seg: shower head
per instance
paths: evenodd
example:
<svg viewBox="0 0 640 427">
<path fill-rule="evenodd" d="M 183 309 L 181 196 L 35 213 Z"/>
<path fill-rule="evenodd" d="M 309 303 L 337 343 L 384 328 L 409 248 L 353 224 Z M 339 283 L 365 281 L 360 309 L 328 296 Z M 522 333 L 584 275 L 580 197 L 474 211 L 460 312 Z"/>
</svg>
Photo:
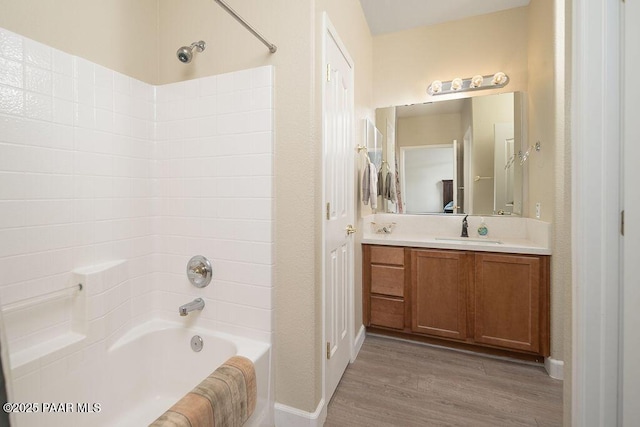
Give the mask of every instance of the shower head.
<svg viewBox="0 0 640 427">
<path fill-rule="evenodd" d="M 181 62 L 186 64 L 191 62 L 193 55 L 193 49 L 195 48 L 197 52 L 202 52 L 206 48 L 206 44 L 203 40 L 193 43 L 189 46 L 184 46 L 178 49 L 176 53 L 178 58 Z"/>
</svg>

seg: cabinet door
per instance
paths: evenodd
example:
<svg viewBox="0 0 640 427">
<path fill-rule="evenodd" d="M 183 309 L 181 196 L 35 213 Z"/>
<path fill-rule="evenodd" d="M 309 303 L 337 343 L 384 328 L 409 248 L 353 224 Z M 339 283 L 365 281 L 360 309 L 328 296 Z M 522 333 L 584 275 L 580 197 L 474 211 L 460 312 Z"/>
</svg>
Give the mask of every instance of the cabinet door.
<svg viewBox="0 0 640 427">
<path fill-rule="evenodd" d="M 413 250 L 411 254 L 412 324 L 412 331 L 435 336 L 465 340 L 467 335 L 466 316 L 466 293 L 469 270 L 467 254 L 462 252 L 433 250 Z"/>
<path fill-rule="evenodd" d="M 538 352 L 540 348 L 540 320 L 540 258 L 533 256 L 526 256 L 478 253 L 475 257 L 475 288 L 474 292 L 475 308 L 475 329 L 474 338 L 476 342 L 513 349 Z"/>
</svg>

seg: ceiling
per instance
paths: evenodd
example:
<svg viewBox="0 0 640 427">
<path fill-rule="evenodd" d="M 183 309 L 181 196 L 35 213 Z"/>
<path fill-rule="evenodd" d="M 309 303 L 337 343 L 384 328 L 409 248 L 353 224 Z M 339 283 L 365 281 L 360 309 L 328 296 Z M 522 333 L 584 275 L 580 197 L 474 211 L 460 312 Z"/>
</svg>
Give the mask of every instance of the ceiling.
<svg viewBox="0 0 640 427">
<path fill-rule="evenodd" d="M 360 0 L 366 18 L 371 32 L 374 36 L 381 34 L 400 31 L 418 27 L 431 25 L 494 12 L 528 5 L 531 0 Z"/>
</svg>

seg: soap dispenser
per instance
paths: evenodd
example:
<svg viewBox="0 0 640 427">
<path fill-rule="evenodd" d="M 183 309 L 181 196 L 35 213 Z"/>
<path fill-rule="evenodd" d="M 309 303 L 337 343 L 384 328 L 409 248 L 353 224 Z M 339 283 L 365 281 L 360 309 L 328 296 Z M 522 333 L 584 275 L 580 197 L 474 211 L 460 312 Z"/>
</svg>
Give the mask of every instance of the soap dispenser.
<svg viewBox="0 0 640 427">
<path fill-rule="evenodd" d="M 483 217 L 481 217 L 481 221 L 479 226 L 478 227 L 477 231 L 479 236 L 482 237 L 486 238 L 488 234 L 488 229 Z"/>
</svg>

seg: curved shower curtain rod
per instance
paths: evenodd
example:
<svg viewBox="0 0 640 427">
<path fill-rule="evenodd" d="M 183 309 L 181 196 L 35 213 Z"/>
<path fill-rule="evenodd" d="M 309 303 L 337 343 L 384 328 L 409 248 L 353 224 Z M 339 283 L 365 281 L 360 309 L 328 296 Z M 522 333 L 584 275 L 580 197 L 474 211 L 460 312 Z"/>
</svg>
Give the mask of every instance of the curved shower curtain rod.
<svg viewBox="0 0 640 427">
<path fill-rule="evenodd" d="M 266 45 L 271 53 L 275 53 L 277 49 L 275 45 L 269 42 L 256 30 L 241 17 L 230 7 L 222 0 L 213 0 L 217 3 L 226 11 L 231 15 L 250 32 L 256 37 L 264 44 Z"/>
</svg>

